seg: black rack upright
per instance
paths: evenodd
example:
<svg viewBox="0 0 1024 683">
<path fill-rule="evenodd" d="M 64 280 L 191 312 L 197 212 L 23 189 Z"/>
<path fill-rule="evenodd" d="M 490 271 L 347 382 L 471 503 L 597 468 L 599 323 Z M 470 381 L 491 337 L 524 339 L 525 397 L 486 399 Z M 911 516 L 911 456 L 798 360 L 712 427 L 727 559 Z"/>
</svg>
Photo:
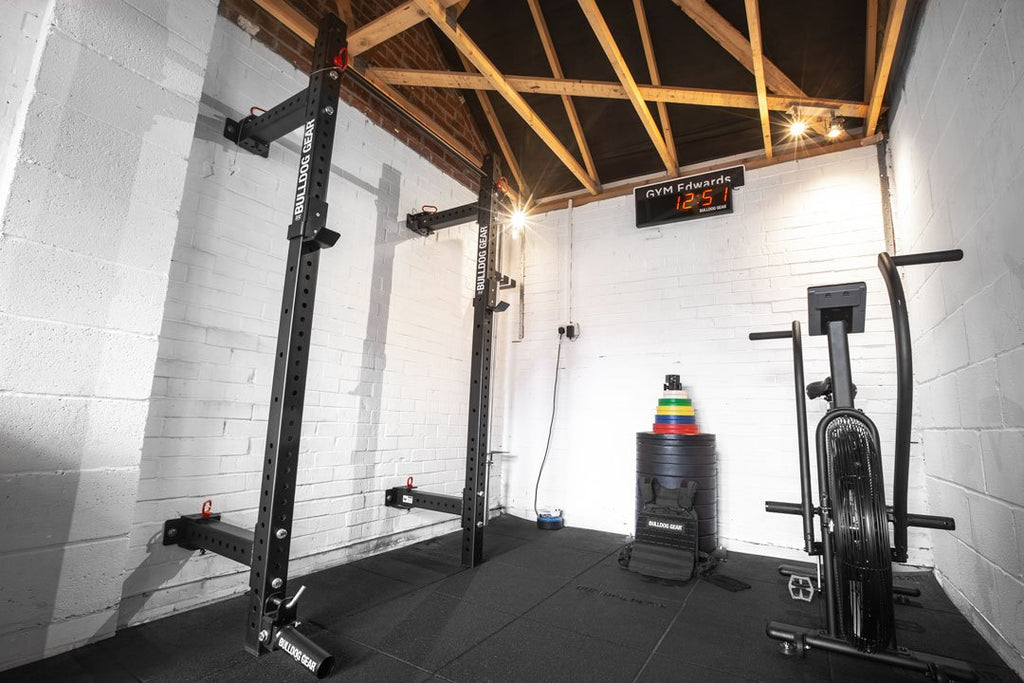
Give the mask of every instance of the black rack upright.
<svg viewBox="0 0 1024 683">
<path fill-rule="evenodd" d="M 220 521 L 220 516 L 207 514 L 189 515 L 166 521 L 163 544 L 215 552 L 250 566 L 250 603 L 245 626 L 245 648 L 258 656 L 272 649 L 284 649 L 300 663 L 318 675 L 325 675 L 332 665 L 330 656 L 294 630 L 299 594 L 288 597 L 288 570 L 300 436 L 320 251 L 336 244 L 339 234 L 326 228 L 328 186 L 338 104 L 339 80 L 347 65 L 346 25 L 330 13 L 319 24 L 308 87 L 260 115 L 251 115 L 239 121 L 227 120 L 224 133 L 228 139 L 253 153 L 267 157 L 270 143 L 301 126 L 302 131 L 298 177 L 287 236 L 289 242 L 263 466 L 258 518 L 254 531 Z"/>
<path fill-rule="evenodd" d="M 462 522 L 461 563 L 467 567 L 475 567 L 482 562 L 483 534 L 486 513 L 485 486 L 493 336 L 493 313 L 505 310 L 509 304 L 498 301 L 497 296 L 501 277 L 496 271 L 495 217 L 504 184 L 496 160 L 489 154 L 484 161 L 478 202 L 442 211 L 409 214 L 406 223 L 408 228 L 422 235 L 429 235 L 438 230 L 476 220 L 478 224 L 477 249 L 473 305 L 474 309 L 465 483 L 462 497 L 428 493 L 409 486 L 389 488 L 385 494 L 385 505 L 404 509 L 423 508 L 460 515 Z"/>
</svg>

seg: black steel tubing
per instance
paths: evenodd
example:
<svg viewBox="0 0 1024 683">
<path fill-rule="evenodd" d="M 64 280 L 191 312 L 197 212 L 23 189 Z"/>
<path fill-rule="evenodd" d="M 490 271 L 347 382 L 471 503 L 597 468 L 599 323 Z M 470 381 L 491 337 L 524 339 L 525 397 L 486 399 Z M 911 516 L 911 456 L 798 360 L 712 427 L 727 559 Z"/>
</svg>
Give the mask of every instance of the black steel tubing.
<svg viewBox="0 0 1024 683">
<path fill-rule="evenodd" d="M 883 252 L 878 255 L 878 266 L 887 287 L 893 323 L 896 353 L 897 382 L 897 398 L 894 455 L 893 506 L 893 560 L 904 563 L 907 559 L 907 508 L 913 393 L 913 375 L 911 339 L 905 294 L 894 260 L 888 253 Z"/>
<path fill-rule="evenodd" d="M 245 648 L 257 656 L 268 651 L 272 643 L 259 635 L 268 629 L 268 621 L 277 619 L 274 602 L 283 601 L 287 595 L 288 571 L 302 420 L 321 245 L 315 238 L 325 222 L 338 99 L 338 83 L 328 75 L 333 72 L 333 60 L 346 45 L 346 25 L 330 12 L 322 19 L 318 32 L 305 104 L 305 119 L 295 195 L 288 234 L 289 242 L 272 382 L 267 433 L 262 459 L 263 463 L 258 515 L 255 527 L 250 574 L 250 606 L 245 626 Z"/>
<path fill-rule="evenodd" d="M 320 647 L 298 631 L 291 624 L 277 630 L 274 637 L 273 647 L 287 653 L 301 666 L 318 678 L 323 678 L 330 674 L 333 669 L 334 659 L 332 655 Z"/>
<path fill-rule="evenodd" d="M 907 513 L 907 525 L 920 528 L 927 528 L 951 531 L 956 528 L 954 519 L 949 517 L 928 515 L 911 513 Z"/>
<path fill-rule="evenodd" d="M 799 321 L 793 320 L 791 330 L 793 353 L 795 400 L 797 415 L 800 479 L 801 485 L 801 513 L 803 520 L 803 531 L 806 553 L 813 554 L 814 543 L 813 518 L 811 496 L 810 469 L 807 427 L 806 406 L 803 390 L 805 380 L 802 347 L 801 327 Z"/>
<path fill-rule="evenodd" d="M 902 282 L 896 269 L 897 265 L 916 265 L 960 260 L 964 256 L 961 249 L 913 254 L 894 257 L 885 252 L 878 254 L 878 266 L 887 287 L 893 323 L 896 350 L 897 372 L 897 401 L 894 455 L 893 506 L 893 560 L 904 563 L 907 559 L 907 528 L 909 524 L 907 506 L 909 474 L 910 445 L 913 405 L 913 374 L 912 351 L 907 304 Z"/>
<path fill-rule="evenodd" d="M 803 515 L 803 505 L 800 503 L 791 503 L 776 501 L 765 501 L 765 508 L 766 512 L 775 513 L 797 515 Z"/>
<path fill-rule="evenodd" d="M 892 260 L 896 266 L 921 265 L 963 260 L 963 251 L 959 249 L 893 256 Z"/>
<path fill-rule="evenodd" d="M 789 330 L 784 330 L 782 331 L 754 332 L 748 335 L 749 339 L 752 341 L 790 338 L 793 334 L 793 332 Z"/>
<path fill-rule="evenodd" d="M 951 659 L 904 650 L 899 652 L 885 651 L 869 653 L 861 651 L 846 641 L 825 635 L 817 631 L 777 622 L 769 622 L 766 626 L 766 634 L 773 639 L 805 646 L 809 649 L 815 648 L 852 656 L 914 671 L 924 674 L 930 674 L 939 669 L 956 681 L 972 682 L 977 680 L 977 675 L 966 663 Z"/>
</svg>

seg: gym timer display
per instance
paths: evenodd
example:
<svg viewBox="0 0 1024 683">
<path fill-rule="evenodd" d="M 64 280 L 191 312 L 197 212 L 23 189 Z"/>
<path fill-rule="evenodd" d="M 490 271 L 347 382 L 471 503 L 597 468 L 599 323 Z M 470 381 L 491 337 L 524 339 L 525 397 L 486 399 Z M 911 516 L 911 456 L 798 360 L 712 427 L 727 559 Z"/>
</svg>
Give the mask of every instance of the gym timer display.
<svg viewBox="0 0 1024 683">
<path fill-rule="evenodd" d="M 635 188 L 634 193 L 636 209 L 636 227 L 642 228 L 680 221 L 702 218 L 733 212 L 734 189 L 743 185 L 743 166 L 739 166 L 719 171 L 665 181 L 652 185 Z"/>
</svg>

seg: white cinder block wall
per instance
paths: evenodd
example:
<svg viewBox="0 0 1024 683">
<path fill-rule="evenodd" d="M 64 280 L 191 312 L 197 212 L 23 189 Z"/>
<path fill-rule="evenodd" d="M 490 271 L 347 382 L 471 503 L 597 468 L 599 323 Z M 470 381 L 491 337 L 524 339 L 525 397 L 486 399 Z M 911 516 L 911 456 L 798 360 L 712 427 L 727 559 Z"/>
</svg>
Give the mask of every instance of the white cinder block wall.
<svg viewBox="0 0 1024 683">
<path fill-rule="evenodd" d="M 112 634 L 116 625 L 145 423 L 170 257 L 216 3 L 106 0 L 89 1 L 5 2 L 0 10 L 4 96 L 12 99 L 0 112 L 0 164 L 0 560 L 3 609 L 0 613 L 0 670 Z"/>
<path fill-rule="evenodd" d="M 475 196 L 343 102 L 339 114 L 328 198 L 328 225 L 342 234 L 339 243 L 322 254 L 303 425 L 290 572 L 293 576 L 459 527 L 456 517 L 424 511 L 405 512 L 383 507 L 383 490 L 414 476 L 417 485 L 439 493 L 461 494 L 464 476 L 472 307 L 474 223 L 422 238 L 403 227 L 405 214 L 425 204 L 447 207 L 474 201 Z M 269 160 L 246 153 L 222 139 L 223 121 L 257 106 L 268 108 L 305 87 L 308 78 L 222 17 L 217 21 L 180 215 L 151 400 L 120 620 L 125 625 L 246 590 L 249 570 L 227 559 L 160 545 L 163 520 L 198 511 L 206 498 L 227 522 L 253 527 L 259 494 L 290 214 L 298 163 L 297 133 L 272 145 Z"/>
<path fill-rule="evenodd" d="M 956 516 L 959 528 L 953 534 L 936 533 L 935 560 L 938 575 L 950 596 L 1018 673 L 1024 675 L 1024 386 L 1024 196 L 1019 189 L 1024 178 L 1024 131 L 1020 128 L 1024 102 L 1024 4 L 1018 1 L 988 0 L 970 3 L 936 0 L 927 4 L 902 88 L 896 100 L 891 135 L 897 249 L 903 253 L 961 247 L 965 253 L 963 262 L 908 269 L 905 277 L 916 355 L 917 449 L 926 466 L 928 494 L 936 511 Z"/>
<path fill-rule="evenodd" d="M 632 534 L 634 520 L 635 432 L 650 430 L 665 374 L 678 374 L 691 393 L 702 432 L 716 433 L 719 462 L 719 531 L 722 544 L 731 549 L 787 556 L 803 546 L 799 517 L 765 513 L 764 500 L 799 501 L 791 348 L 789 341 L 749 342 L 748 332 L 788 328 L 794 318 L 806 326 L 807 286 L 864 280 L 868 287 L 867 332 L 851 338 L 858 403 L 877 421 L 891 478 L 895 394 L 892 325 L 884 285 L 875 265 L 877 253 L 885 249 L 876 148 L 871 146 L 747 172 L 745 186 L 735 191 L 735 214 L 641 230 L 635 227 L 632 196 L 607 200 L 540 216 L 527 237 L 526 339 L 511 348 L 508 429 L 509 463 L 505 501 L 516 514 L 532 516 L 534 486 L 547 435 L 559 322 L 578 321 L 583 332 L 577 342 L 563 342 L 556 420 L 550 454 L 540 489 L 540 504 L 563 507 L 567 524 Z M 804 339 L 808 381 L 829 375 L 824 336 Z M 910 537 L 914 563 L 930 564 L 929 535 L 917 532 Z M 917 462 L 910 499 L 914 510 L 926 509 Z M 809 403 L 810 430 L 825 410 L 823 401 Z"/>
</svg>

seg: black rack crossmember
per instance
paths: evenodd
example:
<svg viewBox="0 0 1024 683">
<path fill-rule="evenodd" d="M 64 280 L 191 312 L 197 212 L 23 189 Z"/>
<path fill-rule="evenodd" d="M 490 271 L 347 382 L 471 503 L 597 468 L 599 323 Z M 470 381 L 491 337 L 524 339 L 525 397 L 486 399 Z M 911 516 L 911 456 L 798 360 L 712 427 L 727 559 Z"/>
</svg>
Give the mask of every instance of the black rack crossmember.
<svg viewBox="0 0 1024 683">
<path fill-rule="evenodd" d="M 163 544 L 216 553 L 250 566 L 250 601 L 245 624 L 245 648 L 256 656 L 281 648 L 317 677 L 330 673 L 333 658 L 295 629 L 300 588 L 293 596 L 288 594 L 288 572 L 300 438 L 320 252 L 336 244 L 339 234 L 326 228 L 328 183 L 330 176 L 339 91 L 339 79 L 347 64 L 346 25 L 329 12 L 319 24 L 308 87 L 261 115 L 226 121 L 225 136 L 245 149 L 266 158 L 270 143 L 295 129 L 302 128 L 296 189 L 287 236 L 289 243 L 273 375 L 267 436 L 261 459 L 263 463 L 257 521 L 253 532 L 221 521 L 219 515 L 187 515 L 165 522 Z"/>
</svg>

